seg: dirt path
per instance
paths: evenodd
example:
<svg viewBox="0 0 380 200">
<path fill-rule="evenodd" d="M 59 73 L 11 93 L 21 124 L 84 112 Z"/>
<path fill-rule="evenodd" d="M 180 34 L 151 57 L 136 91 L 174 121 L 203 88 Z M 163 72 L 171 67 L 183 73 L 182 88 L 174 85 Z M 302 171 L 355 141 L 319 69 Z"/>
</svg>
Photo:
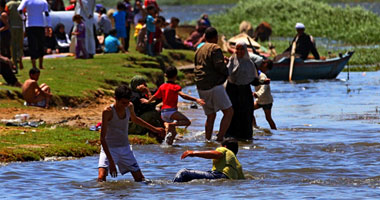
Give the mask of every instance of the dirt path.
<svg viewBox="0 0 380 200">
<path fill-rule="evenodd" d="M 49 109 L 45 109 L 36 107 L 28 108 L 0 108 L 0 119 L 12 119 L 17 114 L 21 114 L 25 113 L 30 115 L 29 121 L 37 121 L 42 120 L 49 124 L 59 124 L 72 126 L 87 127 L 94 125 L 101 121 L 101 113 L 104 108 L 114 102 L 113 98 L 108 97 L 104 97 L 106 98 L 97 99 L 97 101 L 91 104 L 84 107 L 79 108 L 55 107 Z"/>
</svg>

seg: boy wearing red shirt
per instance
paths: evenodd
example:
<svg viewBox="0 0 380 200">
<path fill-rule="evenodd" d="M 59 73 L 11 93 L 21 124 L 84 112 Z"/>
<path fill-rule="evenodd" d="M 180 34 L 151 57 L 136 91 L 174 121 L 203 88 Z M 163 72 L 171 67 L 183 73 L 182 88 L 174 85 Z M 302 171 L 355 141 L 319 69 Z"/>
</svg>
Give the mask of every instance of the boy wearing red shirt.
<svg viewBox="0 0 380 200">
<path fill-rule="evenodd" d="M 156 99 L 162 99 L 163 103 L 161 110 L 161 117 L 164 121 L 166 134 L 168 137 L 167 144 L 172 145 L 174 139 L 177 133 L 175 127 L 178 126 L 188 126 L 192 123 L 186 116 L 177 110 L 178 95 L 184 99 L 194 101 L 201 105 L 205 104 L 204 100 L 193 97 L 186 94 L 181 91 L 181 86 L 175 83 L 177 76 L 177 69 L 174 67 L 168 67 L 164 75 L 167 77 L 167 83 L 161 85 L 155 94 L 149 99 L 147 103 L 150 103 Z M 172 135 L 169 137 L 168 135 L 169 131 Z"/>
</svg>

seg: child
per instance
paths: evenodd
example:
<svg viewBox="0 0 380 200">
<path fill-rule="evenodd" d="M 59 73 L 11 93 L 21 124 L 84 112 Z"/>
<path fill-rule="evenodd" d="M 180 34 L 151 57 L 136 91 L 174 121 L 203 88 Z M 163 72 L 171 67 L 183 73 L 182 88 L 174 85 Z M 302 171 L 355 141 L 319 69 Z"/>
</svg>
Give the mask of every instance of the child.
<svg viewBox="0 0 380 200">
<path fill-rule="evenodd" d="M 154 53 L 155 55 L 159 55 L 162 51 L 163 44 L 165 39 L 161 28 L 163 28 L 165 25 L 165 21 L 166 19 L 162 16 L 158 16 L 155 23 L 156 27 L 155 38 L 156 40 L 154 46 Z"/>
<path fill-rule="evenodd" d="M 105 46 L 104 51 L 106 53 L 118 53 L 119 51 L 123 51 L 121 52 L 125 53 L 125 51 L 123 47 L 120 42 L 116 36 L 117 35 L 117 31 L 116 29 L 112 29 L 109 31 L 109 35 L 105 38 L 105 43 L 104 41 Z"/>
<path fill-rule="evenodd" d="M 270 125 L 271 129 L 277 129 L 275 124 L 271 116 L 271 111 L 273 103 L 273 98 L 271 94 L 270 86 L 269 84 L 265 84 L 261 85 L 255 86 L 255 89 L 257 91 L 253 93 L 254 97 L 258 99 L 254 102 L 254 108 L 255 110 L 261 108 L 263 108 L 265 115 L 266 119 Z M 259 81 L 264 83 L 267 78 L 268 77 L 264 74 L 269 70 L 271 70 L 273 66 L 273 62 L 270 60 L 264 60 L 262 64 L 258 67 L 259 73 Z M 254 120 L 253 125 L 256 125 L 255 118 L 253 118 Z"/>
<path fill-rule="evenodd" d="M 155 22 L 156 11 L 154 6 L 148 6 L 147 9 L 148 14 L 146 18 L 147 36 L 147 54 L 150 56 L 154 56 L 153 47 L 153 42 L 156 30 L 156 25 L 155 27 L 156 20 Z"/>
<path fill-rule="evenodd" d="M 99 169 L 98 182 L 106 181 L 106 177 L 108 173 L 108 167 L 112 177 L 117 177 L 116 163 L 121 174 L 124 174 L 130 172 L 136 182 L 144 181 L 144 177 L 135 158 L 128 141 L 128 125 L 129 119 L 139 125 L 145 127 L 158 134 L 164 134 L 164 129 L 162 128 L 155 127 L 151 125 L 135 115 L 134 107 L 130 100 L 132 92 L 130 88 L 124 85 L 122 85 L 115 89 L 115 97 L 116 103 L 105 109 L 102 114 L 101 141 L 101 152 L 99 158 Z"/>
<path fill-rule="evenodd" d="M 209 159 L 213 159 L 213 166 L 211 171 L 205 171 L 184 169 L 180 170 L 176 175 L 173 182 L 187 182 L 196 179 L 233 179 L 233 180 L 245 178 L 243 172 L 242 167 L 236 156 L 238 152 L 238 143 L 235 139 L 231 138 L 225 138 L 220 147 L 215 150 L 211 151 L 193 151 L 187 150 L 182 154 L 181 159 L 188 157 L 197 157 Z"/>
<path fill-rule="evenodd" d="M 125 4 L 123 2 L 119 2 L 118 4 L 117 2 L 117 10 L 113 15 L 113 16 L 115 23 L 115 28 L 117 31 L 117 37 L 120 39 L 123 46 L 124 48 L 125 44 L 125 38 L 127 37 L 126 28 L 126 20 L 127 14 L 125 10 L 126 10 Z"/>
<path fill-rule="evenodd" d="M 77 14 L 73 16 L 73 21 L 77 23 L 76 27 L 76 31 L 71 34 L 76 35 L 77 39 L 76 42 L 76 46 L 75 50 L 76 54 L 76 58 L 83 58 L 85 59 L 89 57 L 88 54 L 88 53 L 85 47 L 85 42 L 86 34 L 85 36 L 86 31 L 85 29 L 85 25 L 83 22 L 83 17 Z M 84 55 L 80 56 L 81 52 Z"/>
<path fill-rule="evenodd" d="M 138 40 L 138 36 L 140 31 L 143 27 L 145 23 L 145 19 L 141 18 L 140 20 L 139 18 L 137 25 L 135 27 L 134 40 L 135 38 L 136 44 Z"/>
<path fill-rule="evenodd" d="M 35 106 L 44 108 L 48 108 L 49 107 L 49 103 L 52 96 L 50 89 L 50 87 L 44 83 L 39 86 L 37 81 L 38 81 L 40 76 L 40 72 L 37 68 L 34 68 L 30 69 L 29 74 L 30 79 L 26 80 L 24 84 L 22 86 L 22 93 L 23 97 L 27 103 L 28 106 Z"/>
<path fill-rule="evenodd" d="M 166 131 L 167 139 L 167 144 L 171 145 L 177 133 L 175 127 L 178 126 L 189 126 L 191 123 L 187 117 L 177 110 L 178 95 L 187 100 L 194 101 L 201 105 L 205 104 L 204 100 L 195 98 L 185 94 L 181 90 L 181 86 L 175 83 L 177 76 L 177 69 L 174 67 L 168 67 L 165 74 L 168 80 L 166 84 L 161 85 L 157 91 L 146 103 L 150 103 L 156 99 L 162 99 L 163 103 L 161 110 L 161 118 L 163 119 Z M 171 136 L 167 134 L 171 131 Z"/>
</svg>

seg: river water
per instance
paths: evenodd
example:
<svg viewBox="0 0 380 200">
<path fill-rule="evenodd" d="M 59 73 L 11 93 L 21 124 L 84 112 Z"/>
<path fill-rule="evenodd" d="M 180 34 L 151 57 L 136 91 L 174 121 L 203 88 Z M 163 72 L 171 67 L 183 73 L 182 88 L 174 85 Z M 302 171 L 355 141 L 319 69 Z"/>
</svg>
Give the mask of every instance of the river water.
<svg viewBox="0 0 380 200">
<path fill-rule="evenodd" d="M 141 168 L 149 183 L 134 183 L 130 174 L 109 179 L 107 183 L 100 184 L 96 182 L 98 155 L 75 160 L 15 163 L 0 166 L 0 199 L 7 199 L 181 199 L 236 199 L 380 199 L 380 107 L 380 72 L 368 72 L 366 73 L 350 73 L 350 80 L 346 81 L 347 73 L 341 73 L 337 79 L 292 83 L 277 81 L 270 82 L 274 98 L 273 117 L 279 130 L 273 131 L 269 130 L 262 109 L 255 112 L 260 129 L 256 130 L 253 142 L 241 142 L 238 156 L 247 179 L 236 181 L 221 180 L 215 181 L 194 181 L 189 183 L 175 184 L 171 182 L 176 172 L 182 168 L 209 170 L 211 166 L 211 160 L 193 158 L 179 159 L 182 152 L 188 149 L 197 150 L 209 150 L 217 148 L 217 143 L 204 141 L 203 126 L 205 118 L 201 109 L 181 109 L 193 122 L 189 129 L 189 133 L 180 140 L 176 141 L 177 147 L 166 147 L 157 145 L 133 146 L 134 151 Z M 197 95 L 194 86 L 184 88 L 185 92 Z"/>
</svg>

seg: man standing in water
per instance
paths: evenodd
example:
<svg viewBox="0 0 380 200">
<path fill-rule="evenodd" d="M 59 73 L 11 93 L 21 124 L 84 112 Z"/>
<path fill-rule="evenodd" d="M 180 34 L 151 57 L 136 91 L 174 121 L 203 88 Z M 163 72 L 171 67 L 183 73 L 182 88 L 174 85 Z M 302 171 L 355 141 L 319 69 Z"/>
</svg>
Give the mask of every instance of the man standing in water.
<svg viewBox="0 0 380 200">
<path fill-rule="evenodd" d="M 85 43 L 85 49 L 86 49 L 88 53 L 90 58 L 93 58 L 96 52 L 94 33 L 94 22 L 93 17 L 95 9 L 95 0 L 78 0 L 79 4 L 75 7 L 75 14 L 78 14 L 82 16 L 84 20 L 85 28 L 86 26 L 86 31 L 85 36 L 86 34 Z"/>
<path fill-rule="evenodd" d="M 225 134 L 230 124 L 233 114 L 233 108 L 230 100 L 223 85 L 228 76 L 228 70 L 226 66 L 228 59 L 224 57 L 221 48 L 217 45 L 218 39 L 218 34 L 216 29 L 212 27 L 206 28 L 205 35 L 206 43 L 196 51 L 194 60 L 195 64 L 195 69 L 194 69 L 196 85 L 200 98 L 204 100 L 206 104 L 202 106 L 207 117 L 205 125 L 205 131 L 206 139 L 210 140 L 212 135 L 216 114 L 221 109 L 223 113 L 223 117 L 220 123 L 219 132 L 217 136 L 217 141 L 222 141 Z"/>
</svg>

